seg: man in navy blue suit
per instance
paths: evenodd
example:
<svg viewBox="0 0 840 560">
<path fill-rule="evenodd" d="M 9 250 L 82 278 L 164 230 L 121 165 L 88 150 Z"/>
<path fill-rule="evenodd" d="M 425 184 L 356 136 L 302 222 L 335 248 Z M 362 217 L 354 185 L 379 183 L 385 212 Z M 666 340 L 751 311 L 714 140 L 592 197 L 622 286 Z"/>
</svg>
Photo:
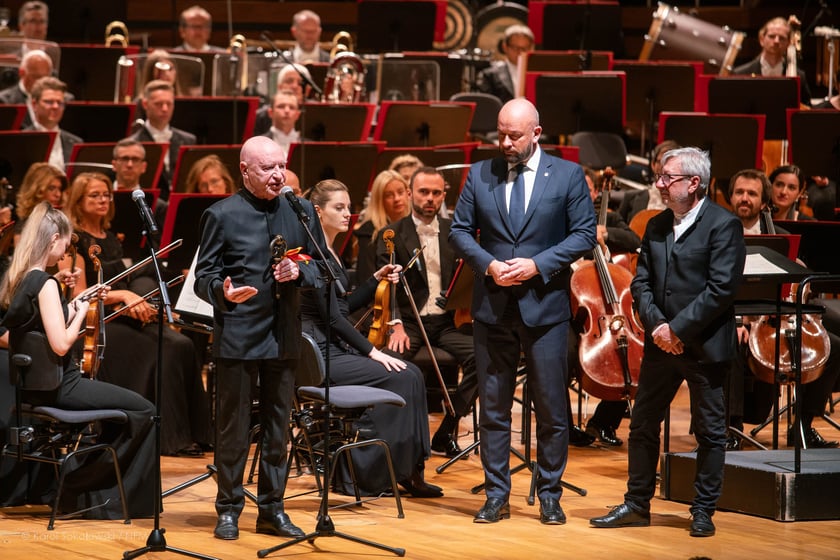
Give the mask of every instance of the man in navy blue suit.
<svg viewBox="0 0 840 560">
<path fill-rule="evenodd" d="M 511 410 L 521 349 L 525 355 L 529 388 L 537 421 L 537 465 L 541 523 L 562 524 L 567 520 L 559 503 L 562 492 L 561 481 L 568 454 L 567 380 L 566 355 L 570 314 L 567 287 L 571 264 L 596 244 L 596 216 L 581 167 L 546 154 L 537 145 L 542 130 L 536 108 L 522 97 L 506 102 L 498 116 L 499 143 L 502 157 L 473 164 L 458 202 L 449 238 L 454 250 L 464 258 L 477 275 L 473 293 L 474 341 L 480 405 L 481 458 L 485 473 L 486 502 L 473 520 L 478 523 L 490 523 L 509 517 L 510 472 L 509 461 Z"/>
<path fill-rule="evenodd" d="M 634 304 L 645 329 L 645 345 L 635 404 L 630 425 L 628 457 L 628 482 L 623 504 L 616 506 L 606 515 L 590 519 L 591 526 L 606 528 L 650 525 L 650 501 L 654 494 L 660 445 L 660 427 L 670 403 L 684 380 L 688 383 L 691 405 L 691 424 L 697 443 L 695 485 L 696 495 L 690 510 L 693 517 L 690 527 L 691 537 L 714 536 L 715 527 L 711 520 L 721 493 L 727 432 L 724 399 L 724 383 L 726 374 L 737 354 L 734 299 L 743 274 L 746 253 L 741 222 L 730 212 L 705 197 L 710 177 L 709 154 L 696 148 L 681 148 L 666 152 L 656 184 L 668 208 L 649 221 L 643 238 L 635 277 L 631 284 Z"/>
</svg>

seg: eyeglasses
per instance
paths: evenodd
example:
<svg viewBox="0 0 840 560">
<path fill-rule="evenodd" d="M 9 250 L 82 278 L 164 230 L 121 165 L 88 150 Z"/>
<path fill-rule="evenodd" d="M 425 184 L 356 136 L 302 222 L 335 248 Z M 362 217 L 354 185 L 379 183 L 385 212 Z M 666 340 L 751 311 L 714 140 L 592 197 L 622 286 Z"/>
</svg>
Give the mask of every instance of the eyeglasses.
<svg viewBox="0 0 840 560">
<path fill-rule="evenodd" d="M 113 196 L 109 193 L 90 193 L 86 195 L 86 197 L 91 200 L 111 200 Z"/>
<path fill-rule="evenodd" d="M 687 178 L 693 177 L 695 175 L 685 174 L 654 174 L 654 184 L 659 184 L 660 180 L 664 186 L 667 187 L 680 180 Z"/>
<path fill-rule="evenodd" d="M 65 105 L 65 101 L 58 100 L 40 99 L 39 102 L 44 105 L 47 106 L 55 106 L 62 107 Z"/>
<path fill-rule="evenodd" d="M 116 158 L 116 162 L 117 161 L 124 164 L 129 163 L 134 164 L 138 164 L 144 161 L 144 159 L 140 157 L 132 156 L 121 156 Z"/>
</svg>

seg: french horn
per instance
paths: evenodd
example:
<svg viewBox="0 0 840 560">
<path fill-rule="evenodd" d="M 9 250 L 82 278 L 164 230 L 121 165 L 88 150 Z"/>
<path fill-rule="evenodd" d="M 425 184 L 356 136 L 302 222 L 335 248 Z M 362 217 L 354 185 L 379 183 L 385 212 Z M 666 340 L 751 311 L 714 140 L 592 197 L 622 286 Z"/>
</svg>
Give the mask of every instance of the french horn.
<svg viewBox="0 0 840 560">
<path fill-rule="evenodd" d="M 340 31 L 333 38 L 333 46 L 330 52 L 330 63 L 326 76 L 323 91 L 323 100 L 329 102 L 359 102 L 364 100 L 365 94 L 365 69 L 363 61 L 353 50 L 353 43 L 351 35 L 345 31 Z"/>
<path fill-rule="evenodd" d="M 248 87 L 248 59 L 246 38 L 241 34 L 236 34 L 231 37 L 227 50 L 229 54 L 232 65 L 232 72 L 237 72 L 237 75 L 233 76 L 233 80 L 232 88 L 237 92 L 241 92 Z"/>
<path fill-rule="evenodd" d="M 109 47 L 116 43 L 123 47 L 128 47 L 129 35 L 127 27 L 125 23 L 121 21 L 115 20 L 106 25 L 105 32 L 105 39 L 104 44 Z"/>
</svg>

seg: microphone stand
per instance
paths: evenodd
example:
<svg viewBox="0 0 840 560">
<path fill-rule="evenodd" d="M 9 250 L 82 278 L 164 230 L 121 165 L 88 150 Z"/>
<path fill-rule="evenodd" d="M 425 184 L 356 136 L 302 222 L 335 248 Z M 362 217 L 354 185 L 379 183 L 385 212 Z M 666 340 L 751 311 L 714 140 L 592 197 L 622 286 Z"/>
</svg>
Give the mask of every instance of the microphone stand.
<svg viewBox="0 0 840 560">
<path fill-rule="evenodd" d="M 260 37 L 262 40 L 267 42 L 272 51 L 281 59 L 292 67 L 304 83 L 310 87 L 317 95 L 319 99 L 323 99 L 323 90 L 316 85 L 312 79 L 299 69 L 297 65 L 280 49 L 278 49 L 270 35 L 266 32 L 261 32 Z M 300 181 L 301 189 L 306 190 L 305 173 L 305 138 L 306 132 L 305 123 L 306 111 L 305 106 L 307 101 L 306 90 L 304 89 L 300 108 L 301 112 L 300 142 L 301 154 L 301 161 L 299 177 Z M 272 101 L 274 96 L 271 95 Z"/>
<path fill-rule="evenodd" d="M 401 557 L 405 555 L 405 549 L 391 547 L 362 538 L 336 531 L 334 523 L 329 514 L 329 498 L 330 480 L 325 480 L 323 487 L 318 515 L 314 531 L 269 548 L 259 550 L 256 555 L 261 559 L 269 554 L 304 541 L 312 542 L 319 537 L 337 537 L 387 551 Z M 331 301 L 335 285 L 343 292 L 343 287 L 320 245 L 316 240 L 308 224 L 310 217 L 304 212 L 296 212 L 299 220 L 311 243 L 321 260 L 324 275 L 323 279 L 326 283 L 326 310 L 327 318 L 324 329 L 326 339 L 324 388 L 325 390 L 322 411 L 326 419 L 325 425 L 329 426 L 331 422 L 330 393 L 331 378 L 330 373 L 331 333 L 330 325 Z M 330 439 L 330 429 L 325 429 L 323 441 L 324 448 L 324 476 L 329 477 L 331 472 Z"/>
<path fill-rule="evenodd" d="M 163 331 L 165 317 L 171 324 L 173 320 L 170 300 L 166 282 L 162 277 L 149 226 L 144 226 L 142 235 L 146 238 L 159 287 L 161 301 L 158 309 L 157 358 L 155 384 L 155 416 L 153 417 L 155 433 L 155 454 L 157 458 L 154 471 L 156 486 L 159 492 L 162 487 L 161 476 L 161 409 L 162 393 Z M 160 515 L 163 496 L 162 491 L 157 497 L 155 505 L 154 526 L 147 539 L 145 546 L 123 553 L 123 559 L 127 560 L 152 552 L 173 552 L 194 558 L 205 560 L 219 560 L 214 557 L 169 546 L 164 535 L 166 529 L 160 528 Z"/>
</svg>

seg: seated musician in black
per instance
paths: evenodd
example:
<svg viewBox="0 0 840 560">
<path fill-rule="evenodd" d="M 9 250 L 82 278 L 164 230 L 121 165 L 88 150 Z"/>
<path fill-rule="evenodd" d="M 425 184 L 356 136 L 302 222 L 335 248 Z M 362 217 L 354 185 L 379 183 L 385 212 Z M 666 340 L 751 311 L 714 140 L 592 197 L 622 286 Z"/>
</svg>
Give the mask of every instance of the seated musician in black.
<svg viewBox="0 0 840 560">
<path fill-rule="evenodd" d="M 105 324 L 106 343 L 99 378 L 130 389 L 153 401 L 157 366 L 158 329 L 156 324 L 157 312 L 143 297 L 157 287 L 153 269 L 147 266 L 115 284 L 104 302 L 111 312 L 117 307 L 127 308 L 122 315 Z M 200 457 L 213 441 L 210 421 L 208 396 L 202 384 L 200 365 L 193 341 L 171 328 L 163 328 L 163 357 L 160 380 L 162 384 L 161 452 L 165 455 Z M 100 173 L 82 173 L 75 178 L 69 190 L 65 210 L 73 223 L 75 233 L 79 236 L 77 265 L 83 272 L 75 289 L 77 293 L 96 283 L 97 275 L 88 251 L 92 245 L 99 245 L 101 252 L 98 257 L 102 267 L 102 277 L 107 281 L 126 270 L 120 242 L 109 228 L 114 218 L 111 181 Z"/>
<path fill-rule="evenodd" d="M 148 517 L 152 515 L 158 494 L 154 478 L 149 476 L 155 459 L 155 447 L 152 417 L 154 413 L 154 405 L 134 392 L 112 384 L 83 378 L 70 350 L 83 328 L 90 303 L 85 297 L 105 297 L 106 288 L 94 288 L 80 292 L 69 303 L 63 298 L 57 277 L 72 285 L 78 275 L 63 271 L 54 276 L 46 272 L 65 256 L 72 230 L 69 220 L 47 202 L 41 202 L 31 213 L 23 230 L 9 270 L 0 287 L 0 306 L 4 311 L 3 326 L 9 329 L 8 342 L 13 351 L 28 333 L 41 333 L 48 340 L 51 351 L 60 357 L 63 369 L 61 385 L 56 391 L 25 392 L 26 402 L 80 410 L 95 409 L 121 409 L 129 416 L 126 424 L 103 423 L 99 438 L 114 447 L 121 470 L 130 517 Z M 59 511 L 67 513 L 77 511 L 109 498 L 110 504 L 85 512 L 90 518 L 121 518 L 122 509 L 110 459 L 102 458 L 102 469 L 87 462 L 84 467 L 71 471 L 66 478 Z M 27 483 L 27 476 L 13 480 L 3 480 L 0 503 L 9 506 L 20 502 L 20 482 Z M 31 488 L 28 496 L 49 496 L 51 492 Z"/>
<path fill-rule="evenodd" d="M 323 353 L 330 344 L 330 363 L 331 383 L 336 385 L 359 384 L 382 388 L 400 395 L 406 400 L 406 406 L 401 408 L 387 405 L 378 406 L 368 410 L 359 421 L 358 428 L 385 440 L 390 448 L 397 480 L 411 496 L 431 498 L 443 496 L 441 488 L 425 482 L 423 474 L 425 460 L 429 454 L 428 418 L 423 375 L 417 367 L 381 351 L 353 327 L 345 317 L 357 308 L 371 303 L 378 283 L 385 278 L 395 283 L 399 266 L 387 265 L 379 268 L 352 293 L 347 293 L 348 277 L 339 257 L 334 252 L 333 243 L 338 233 L 348 231 L 350 215 L 350 200 L 346 185 L 336 180 L 326 180 L 318 183 L 306 194 L 318 213 L 326 242 L 328 262 L 338 274 L 339 282 L 334 284 L 331 294 L 324 288 L 303 290 L 300 304 L 302 328 L 318 342 Z M 376 445 L 353 451 L 353 461 L 361 492 L 366 495 L 377 495 L 390 489 L 390 482 L 381 448 Z M 338 489 L 346 493 L 353 493 L 348 484 L 338 483 Z M 330 329 L 330 340 L 325 336 L 327 323 Z M 331 304 L 327 315 L 327 297 Z"/>
<path fill-rule="evenodd" d="M 436 304 L 436 298 L 448 288 L 456 269 L 454 252 L 447 241 L 451 220 L 438 217 L 445 195 L 445 180 L 442 174 L 433 167 L 420 167 L 410 178 L 410 191 L 411 214 L 384 228 L 383 232 L 392 229 L 395 263 L 405 267 L 417 251 L 421 251 L 415 265 L 404 273 L 410 287 L 425 331 L 432 345 L 447 351 L 454 356 L 463 369 L 463 377 L 451 399 L 454 413 L 447 411 L 432 440 L 431 450 L 452 458 L 461 452 L 456 437 L 459 419 L 469 413 L 476 399 L 478 390 L 472 336 L 456 328 L 453 311 L 447 311 Z M 393 320 L 393 331 L 388 338 L 388 348 L 410 361 L 424 344 L 419 325 L 403 288 L 397 285 L 398 317 Z M 380 233 L 377 244 L 377 267 L 388 264 L 390 257 L 384 234 Z"/>
</svg>

